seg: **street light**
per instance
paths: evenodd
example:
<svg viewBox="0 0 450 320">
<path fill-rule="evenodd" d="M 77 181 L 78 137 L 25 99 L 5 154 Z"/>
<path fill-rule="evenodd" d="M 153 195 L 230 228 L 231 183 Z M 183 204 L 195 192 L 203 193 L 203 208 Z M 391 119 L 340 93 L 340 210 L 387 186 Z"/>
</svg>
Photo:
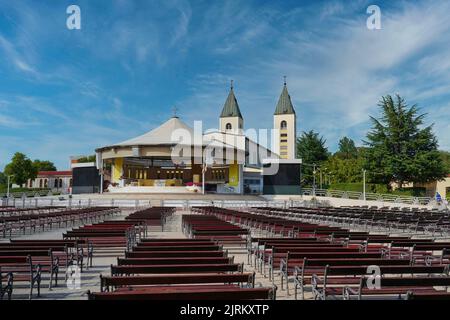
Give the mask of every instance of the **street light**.
<svg viewBox="0 0 450 320">
<path fill-rule="evenodd" d="M 363 198 L 365 202 L 366 200 L 366 169 L 361 170 L 363 171 Z"/>
<path fill-rule="evenodd" d="M 9 198 L 10 194 L 10 178 L 14 176 L 15 175 L 8 175 L 7 178 L 7 198 Z"/>
<path fill-rule="evenodd" d="M 316 165 L 314 162 L 313 167 L 313 194 L 315 197 L 316 189 Z"/>
</svg>

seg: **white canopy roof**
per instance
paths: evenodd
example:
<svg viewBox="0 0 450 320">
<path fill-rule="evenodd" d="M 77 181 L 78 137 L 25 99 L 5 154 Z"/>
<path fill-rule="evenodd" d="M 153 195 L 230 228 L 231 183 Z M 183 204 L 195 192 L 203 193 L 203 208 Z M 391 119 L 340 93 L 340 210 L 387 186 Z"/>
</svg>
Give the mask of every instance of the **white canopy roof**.
<svg viewBox="0 0 450 320">
<path fill-rule="evenodd" d="M 194 130 L 186 124 L 177 117 L 173 117 L 158 127 L 142 135 L 119 143 L 114 146 L 127 146 L 150 145 L 156 145 L 173 144 L 177 142 L 172 140 L 172 134 L 175 130 L 180 129 L 186 130 L 188 132 L 193 136 Z"/>
<path fill-rule="evenodd" d="M 179 134 L 182 134 L 184 130 L 190 140 L 194 140 L 194 130 L 189 126 L 178 118 L 179 117 L 174 116 L 158 127 L 144 134 L 128 140 L 115 144 L 101 148 L 126 147 L 160 145 L 174 145 L 180 143 L 171 137 L 176 130 L 180 130 Z M 201 144 L 196 143 L 196 141 L 193 141 L 187 145 L 199 145 L 213 147 L 218 147 L 235 148 L 235 147 L 224 142 L 210 137 L 206 138 L 203 134 Z"/>
</svg>

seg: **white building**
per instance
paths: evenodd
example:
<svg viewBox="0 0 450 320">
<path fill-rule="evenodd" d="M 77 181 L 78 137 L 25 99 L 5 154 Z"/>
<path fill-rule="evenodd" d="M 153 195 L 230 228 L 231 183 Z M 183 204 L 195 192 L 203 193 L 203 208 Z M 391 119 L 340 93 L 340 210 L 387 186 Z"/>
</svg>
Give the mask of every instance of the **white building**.
<svg viewBox="0 0 450 320">
<path fill-rule="evenodd" d="M 29 179 L 27 182 L 26 187 L 33 189 L 49 189 L 53 191 L 65 193 L 70 193 L 70 188 L 72 184 L 72 171 L 40 171 L 35 179 Z"/>
</svg>

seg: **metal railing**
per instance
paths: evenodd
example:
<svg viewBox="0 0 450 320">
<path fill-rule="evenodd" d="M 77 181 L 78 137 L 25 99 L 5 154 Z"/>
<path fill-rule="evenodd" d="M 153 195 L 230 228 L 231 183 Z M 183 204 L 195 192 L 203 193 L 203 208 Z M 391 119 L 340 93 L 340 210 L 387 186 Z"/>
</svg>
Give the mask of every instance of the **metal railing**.
<svg viewBox="0 0 450 320">
<path fill-rule="evenodd" d="M 431 197 L 422 197 L 406 196 L 390 194 L 366 193 L 366 201 L 376 201 L 402 204 L 417 205 L 427 205 L 434 204 L 435 200 Z M 329 197 L 347 199 L 364 200 L 364 194 L 361 192 L 337 190 L 323 189 L 303 188 L 302 191 L 302 195 L 307 195 L 319 197 Z M 38 191 L 34 191 L 11 193 L 10 192 L 9 199 L 17 199 L 30 198 L 59 196 L 68 196 L 60 191 L 50 190 L 40 190 Z M 0 199 L 4 199 L 7 197 L 6 193 L 0 193 Z M 185 200 L 165 200 L 168 201 L 174 201 L 177 203 Z M 188 200 L 192 202 L 199 201 L 205 201 L 203 200 Z M 213 200 L 220 203 L 221 200 Z"/>
<path fill-rule="evenodd" d="M 393 203 L 397 204 L 420 205 L 432 205 L 436 203 L 435 199 L 430 197 L 422 197 L 406 196 L 390 194 L 366 193 L 366 201 L 375 201 Z M 347 199 L 360 200 L 364 200 L 364 195 L 362 192 L 348 191 L 337 190 L 321 189 L 304 188 L 302 191 L 302 195 L 306 195 L 320 197 L 327 197 Z"/>
<path fill-rule="evenodd" d="M 9 197 L 12 198 L 17 198 L 28 197 L 26 198 L 35 197 L 44 197 L 48 196 L 63 195 L 67 193 L 63 192 L 65 191 L 59 190 L 60 191 L 48 189 L 50 190 L 35 190 L 23 192 L 10 192 Z M 0 199 L 5 198 L 7 197 L 7 193 L 0 193 Z"/>
</svg>

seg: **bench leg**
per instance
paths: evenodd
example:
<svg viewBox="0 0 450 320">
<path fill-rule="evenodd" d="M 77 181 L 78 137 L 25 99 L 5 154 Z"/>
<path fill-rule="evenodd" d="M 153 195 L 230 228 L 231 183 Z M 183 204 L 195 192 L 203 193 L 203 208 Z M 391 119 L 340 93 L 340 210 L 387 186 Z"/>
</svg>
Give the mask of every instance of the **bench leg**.
<svg viewBox="0 0 450 320">
<path fill-rule="evenodd" d="M 290 295 L 289 290 L 289 279 L 287 271 L 285 277 L 286 281 L 286 287 L 287 295 Z"/>
</svg>

